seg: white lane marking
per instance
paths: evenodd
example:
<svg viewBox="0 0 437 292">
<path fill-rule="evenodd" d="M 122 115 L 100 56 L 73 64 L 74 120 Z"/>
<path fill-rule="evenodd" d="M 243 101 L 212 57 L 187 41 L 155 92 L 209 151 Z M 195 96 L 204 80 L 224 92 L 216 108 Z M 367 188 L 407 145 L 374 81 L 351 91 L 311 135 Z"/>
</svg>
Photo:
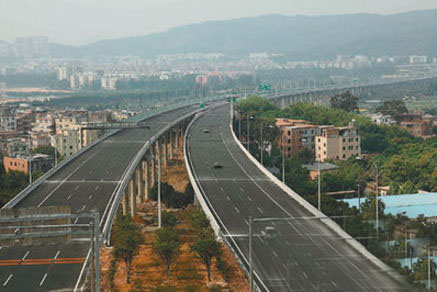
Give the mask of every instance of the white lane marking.
<svg viewBox="0 0 437 292">
<path fill-rule="evenodd" d="M 226 196 L 226 198 L 229 202 L 230 200 L 229 196 Z"/>
<path fill-rule="evenodd" d="M 335 288 L 337 288 L 337 284 L 333 281 L 331 281 L 331 282 Z"/>
<path fill-rule="evenodd" d="M 54 257 L 54 262 L 56 260 L 60 253 L 60 251 L 58 250 Z"/>
<path fill-rule="evenodd" d="M 29 255 L 30 251 L 29 249 L 22 258 L 21 261 L 22 261 Z"/>
<path fill-rule="evenodd" d="M 99 185 L 97 185 L 94 190 L 97 191 L 99 189 Z"/>
<path fill-rule="evenodd" d="M 251 201 L 253 201 L 253 199 L 249 196 L 248 195 L 248 200 Z"/>
<path fill-rule="evenodd" d="M 12 278 L 13 274 L 10 274 L 9 276 L 3 284 L 3 286 L 6 286 L 10 280 Z"/>
<path fill-rule="evenodd" d="M 90 200 L 93 196 L 92 193 L 89 197 Z"/>
<path fill-rule="evenodd" d="M 278 254 L 273 250 L 273 253 L 276 258 L 278 258 Z"/>
<path fill-rule="evenodd" d="M 221 192 L 225 192 L 224 191 L 223 187 L 220 187 Z"/>
<path fill-rule="evenodd" d="M 42 279 L 39 285 L 41 287 L 43 284 L 47 276 L 47 274 L 46 272 Z"/>
<path fill-rule="evenodd" d="M 81 209 L 79 210 L 81 211 L 85 210 L 86 206 L 87 205 L 83 205 Z"/>
<path fill-rule="evenodd" d="M 77 223 L 79 218 L 76 218 L 74 222 L 75 225 Z"/>
<path fill-rule="evenodd" d="M 70 195 L 68 195 L 67 200 L 70 200 L 72 196 Z"/>
<path fill-rule="evenodd" d="M 261 208 L 259 207 L 257 207 L 257 208 L 261 214 L 264 214 Z"/>
<path fill-rule="evenodd" d="M 74 189 L 74 191 L 77 191 L 79 187 L 79 185 L 77 185 Z"/>
<path fill-rule="evenodd" d="M 69 174 L 66 178 L 51 191 L 37 206 L 40 207 L 52 196 L 54 192 L 62 186 L 65 181 L 66 181 L 80 168 L 92 158 L 99 153 L 98 151 L 92 155 L 85 160 Z M 78 186 L 77 187 L 78 189 Z"/>
<path fill-rule="evenodd" d="M 239 209 L 236 207 L 234 207 L 234 208 L 238 214 L 240 213 Z"/>
<path fill-rule="evenodd" d="M 306 273 L 304 272 L 303 271 L 303 275 L 306 280 L 308 277 Z"/>
</svg>

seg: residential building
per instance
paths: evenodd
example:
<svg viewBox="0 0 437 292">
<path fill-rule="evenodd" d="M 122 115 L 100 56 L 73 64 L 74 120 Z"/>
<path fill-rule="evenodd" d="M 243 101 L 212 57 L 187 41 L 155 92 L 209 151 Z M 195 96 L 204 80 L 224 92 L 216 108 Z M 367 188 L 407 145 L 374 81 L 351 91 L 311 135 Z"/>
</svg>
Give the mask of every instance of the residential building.
<svg viewBox="0 0 437 292">
<path fill-rule="evenodd" d="M 66 157 L 70 156 L 79 150 L 80 150 L 81 146 L 79 136 L 79 131 L 76 129 L 65 129 L 61 131 L 57 131 L 57 133 L 51 137 L 51 146 L 55 148 L 62 156 Z"/>
<path fill-rule="evenodd" d="M 433 131 L 432 126 L 433 128 L 433 125 L 431 121 L 427 120 L 415 120 L 411 121 L 401 121 L 400 126 L 404 128 L 411 134 L 416 137 L 424 137 L 432 135 Z"/>
<path fill-rule="evenodd" d="M 320 126 L 320 135 L 316 136 L 315 147 L 316 160 L 321 162 L 332 159 L 335 160 L 346 160 L 352 157 L 361 155 L 361 149 L 360 144 L 361 140 L 358 134 L 358 130 L 355 125 L 355 121 L 354 120 L 349 123 L 348 127 Z"/>
<path fill-rule="evenodd" d="M 315 137 L 318 130 L 318 126 L 310 124 L 307 121 L 307 124 L 301 124 L 290 126 L 279 126 L 280 134 L 277 139 L 278 146 L 280 147 L 281 151 L 284 151 L 285 155 L 289 157 L 296 154 L 304 149 L 308 149 L 314 152 L 315 142 Z"/>
<path fill-rule="evenodd" d="M 38 148 L 38 147 L 49 146 L 51 145 L 51 137 L 49 133 L 47 132 L 30 132 L 31 144 L 31 146 L 32 150 Z"/>
<path fill-rule="evenodd" d="M 309 170 L 310 178 L 313 180 L 318 177 L 320 170 L 320 173 L 324 173 L 328 172 L 333 171 L 339 168 L 340 167 L 336 165 L 331 163 L 321 163 L 315 162 L 317 163 L 302 165 L 302 167 L 308 170 Z"/>
<path fill-rule="evenodd" d="M 30 151 L 29 150 L 29 143 L 26 139 L 22 138 L 11 138 L 13 139 L 8 139 L 5 144 L 6 151 L 5 151 L 7 156 L 15 157 L 21 155 L 28 155 Z"/>
<path fill-rule="evenodd" d="M 31 157 L 31 160 L 29 156 L 21 156 L 11 157 L 5 156 L 3 160 L 3 165 L 6 172 L 13 171 L 18 171 L 27 174 L 29 173 L 29 162 L 32 173 L 45 172 L 52 168 L 54 164 L 51 156 L 44 154 L 36 154 Z"/>
<path fill-rule="evenodd" d="M 367 115 L 372 121 L 374 123 L 380 125 L 392 125 L 396 123 L 396 122 L 390 115 L 386 115 L 379 113 L 372 113 Z"/>
<path fill-rule="evenodd" d="M 46 58 L 50 56 L 48 37 L 42 36 L 33 36 L 31 37 L 24 37 L 16 38 L 14 46 L 15 48 L 15 53 L 18 58 L 28 59 L 37 58 Z"/>
</svg>

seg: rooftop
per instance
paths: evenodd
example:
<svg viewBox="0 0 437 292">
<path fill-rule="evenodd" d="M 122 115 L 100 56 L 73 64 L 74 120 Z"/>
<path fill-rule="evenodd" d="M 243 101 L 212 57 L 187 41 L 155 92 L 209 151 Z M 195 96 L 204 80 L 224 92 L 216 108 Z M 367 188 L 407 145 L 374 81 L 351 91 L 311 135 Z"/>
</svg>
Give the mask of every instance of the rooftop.
<svg viewBox="0 0 437 292">
<path fill-rule="evenodd" d="M 410 218 L 415 218 L 422 214 L 426 217 L 437 217 L 437 192 L 430 192 L 432 193 L 409 194 L 396 195 L 392 195 L 380 197 L 381 201 L 385 204 L 385 214 L 392 213 L 393 215 L 405 213 L 406 216 Z M 358 203 L 358 197 L 353 199 L 344 199 L 343 201 L 348 203 L 351 206 L 357 207 Z"/>
</svg>

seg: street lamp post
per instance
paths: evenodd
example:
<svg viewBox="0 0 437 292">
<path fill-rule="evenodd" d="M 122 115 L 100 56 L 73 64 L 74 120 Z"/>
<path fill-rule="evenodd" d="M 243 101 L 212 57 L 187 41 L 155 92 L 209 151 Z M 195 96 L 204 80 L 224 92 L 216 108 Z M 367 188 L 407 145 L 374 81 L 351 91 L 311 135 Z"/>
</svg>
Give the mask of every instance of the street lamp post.
<svg viewBox="0 0 437 292">
<path fill-rule="evenodd" d="M 249 218 L 249 278 L 250 288 L 250 292 L 253 292 L 253 264 L 252 249 L 253 231 L 253 219 L 251 215 Z"/>
<path fill-rule="evenodd" d="M 249 130 L 250 132 L 249 123 L 249 115 L 247 115 L 247 149 L 250 153 L 250 134 Z"/>
<path fill-rule="evenodd" d="M 161 228 L 162 221 L 161 206 L 161 156 L 159 153 L 158 158 L 158 227 Z M 160 150 L 161 152 L 161 149 Z"/>
<path fill-rule="evenodd" d="M 318 160 L 317 164 L 318 168 L 318 210 L 321 211 L 321 180 L 320 175 L 321 177 L 320 167 L 320 163 Z"/>
<path fill-rule="evenodd" d="M 260 141 L 261 139 L 260 144 L 260 161 L 262 166 L 263 164 L 263 152 L 264 148 L 263 145 L 264 147 L 263 134 L 263 125 L 261 121 L 260 123 Z"/>
<path fill-rule="evenodd" d="M 282 181 L 285 185 L 285 143 L 284 132 L 283 129 L 281 134 L 282 148 Z"/>
<path fill-rule="evenodd" d="M 376 227 L 376 231 L 377 239 L 379 239 L 379 197 L 378 199 L 379 191 L 379 172 L 378 165 L 374 162 L 370 160 L 368 161 L 371 162 L 373 167 L 374 167 L 376 172 L 375 176 L 376 186 L 375 207 L 375 217 L 376 221 L 375 223 Z M 361 158 L 360 157 L 356 157 L 357 160 L 361 160 Z"/>
</svg>

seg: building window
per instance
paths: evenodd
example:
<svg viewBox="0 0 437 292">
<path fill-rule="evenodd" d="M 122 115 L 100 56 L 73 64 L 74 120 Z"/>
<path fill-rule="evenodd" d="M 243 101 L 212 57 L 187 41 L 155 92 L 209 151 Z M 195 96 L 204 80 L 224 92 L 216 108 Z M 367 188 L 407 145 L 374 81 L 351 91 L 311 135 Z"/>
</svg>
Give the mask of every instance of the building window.
<svg viewBox="0 0 437 292">
<path fill-rule="evenodd" d="M 321 142 L 321 140 L 322 139 L 318 138 L 318 142 Z"/>
<path fill-rule="evenodd" d="M 345 146 L 343 146 L 343 150 L 345 150 Z"/>
</svg>

